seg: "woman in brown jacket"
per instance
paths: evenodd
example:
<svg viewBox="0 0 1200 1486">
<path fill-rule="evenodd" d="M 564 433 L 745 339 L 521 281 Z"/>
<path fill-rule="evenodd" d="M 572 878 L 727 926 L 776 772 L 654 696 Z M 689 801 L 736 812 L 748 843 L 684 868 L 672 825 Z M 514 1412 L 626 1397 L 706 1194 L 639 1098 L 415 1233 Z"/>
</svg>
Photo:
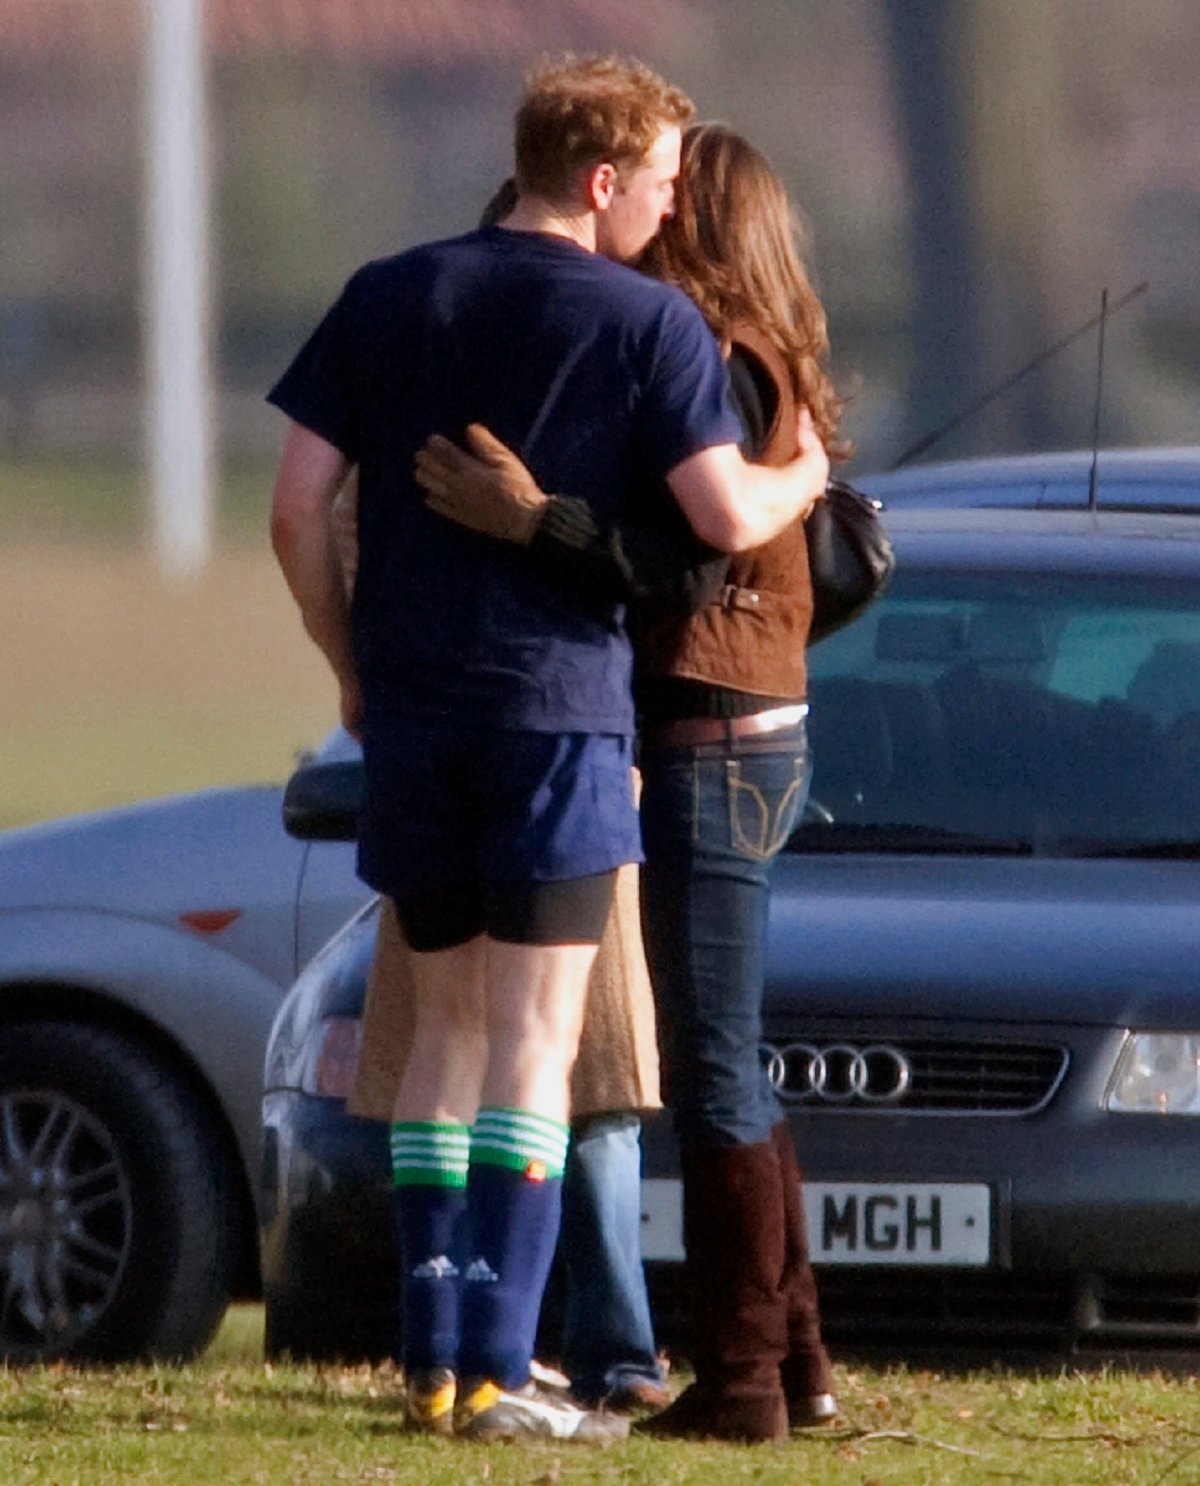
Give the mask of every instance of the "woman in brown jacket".
<svg viewBox="0 0 1200 1486">
<path fill-rule="evenodd" d="M 644 1428 L 658 1435 L 765 1440 L 835 1415 L 832 1374 L 822 1341 L 791 1135 L 759 1056 L 770 868 L 804 808 L 811 772 L 805 729 L 805 646 L 813 609 L 802 520 L 771 543 L 721 564 L 711 600 L 689 614 L 641 609 L 636 648 L 642 772 L 643 924 L 658 1010 L 665 1097 L 680 1141 L 684 1192 L 684 1231 L 697 1382 Z M 733 393 L 747 431 L 746 453 L 763 463 L 784 463 L 796 450 L 798 409 L 807 408 L 828 451 L 836 456 L 839 404 L 828 378 L 825 315 L 797 253 L 795 223 L 785 189 L 763 156 L 730 128 L 704 123 L 686 131 L 675 213 L 641 264 L 695 299 L 728 356 Z M 635 596 L 654 593 L 648 553 L 680 539 L 678 514 L 664 495 L 658 530 L 597 529 L 585 504 L 568 496 L 545 497 L 516 458 L 482 429 L 469 436 L 480 465 L 438 441 L 417 463 L 435 509 L 493 535 L 529 543 L 532 560 L 570 574 L 582 595 L 589 583 L 623 583 Z"/>
</svg>

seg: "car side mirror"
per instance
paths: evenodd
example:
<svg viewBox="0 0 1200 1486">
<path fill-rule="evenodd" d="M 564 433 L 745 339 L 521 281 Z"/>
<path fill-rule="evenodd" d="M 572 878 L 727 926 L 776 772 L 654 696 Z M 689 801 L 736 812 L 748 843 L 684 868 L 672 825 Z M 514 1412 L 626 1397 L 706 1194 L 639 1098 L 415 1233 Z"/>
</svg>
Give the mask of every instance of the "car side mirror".
<svg viewBox="0 0 1200 1486">
<path fill-rule="evenodd" d="M 307 765 L 296 771 L 287 782 L 282 803 L 282 820 L 288 834 L 301 840 L 320 841 L 352 841 L 356 839 L 365 786 L 364 769 L 360 760 Z"/>
</svg>

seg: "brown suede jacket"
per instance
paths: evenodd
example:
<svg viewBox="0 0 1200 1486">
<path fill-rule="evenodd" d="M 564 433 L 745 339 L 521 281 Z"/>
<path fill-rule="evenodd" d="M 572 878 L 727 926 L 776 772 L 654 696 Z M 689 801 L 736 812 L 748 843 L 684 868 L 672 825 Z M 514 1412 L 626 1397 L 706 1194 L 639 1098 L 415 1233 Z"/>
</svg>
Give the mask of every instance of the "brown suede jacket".
<svg viewBox="0 0 1200 1486">
<path fill-rule="evenodd" d="M 639 676 L 683 678 L 760 696 L 793 700 L 803 699 L 806 688 L 805 648 L 812 616 L 812 595 L 803 520 L 799 519 L 768 544 L 730 559 L 726 584 L 718 600 L 691 614 L 671 614 L 657 618 L 636 633 Z M 732 337 L 732 353 L 747 363 L 765 394 L 763 401 L 769 420 L 758 462 L 778 466 L 786 463 L 796 454 L 797 407 L 788 370 L 777 349 L 754 326 L 739 326 Z"/>
</svg>

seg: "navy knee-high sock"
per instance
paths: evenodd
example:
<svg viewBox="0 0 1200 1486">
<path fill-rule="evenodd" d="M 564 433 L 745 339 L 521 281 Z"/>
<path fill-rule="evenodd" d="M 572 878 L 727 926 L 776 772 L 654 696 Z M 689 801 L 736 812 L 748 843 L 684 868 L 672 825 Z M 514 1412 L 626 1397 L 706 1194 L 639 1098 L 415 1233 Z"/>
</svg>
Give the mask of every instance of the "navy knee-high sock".
<svg viewBox="0 0 1200 1486">
<path fill-rule="evenodd" d="M 407 1370 L 443 1367 L 457 1369 L 462 1279 L 467 1260 L 467 1160 L 469 1135 L 467 1127 L 414 1122 L 392 1126 L 393 1204 L 400 1258 L 402 1325 L 401 1361 Z"/>
<path fill-rule="evenodd" d="M 470 1257 L 463 1289 L 459 1372 L 462 1377 L 486 1378 L 504 1388 L 520 1387 L 528 1378 L 541 1303 L 557 1240 L 561 1213 L 562 1174 L 569 1131 L 562 1123 L 516 1110 L 484 1109 L 473 1128 L 468 1189 L 470 1216 Z"/>
</svg>

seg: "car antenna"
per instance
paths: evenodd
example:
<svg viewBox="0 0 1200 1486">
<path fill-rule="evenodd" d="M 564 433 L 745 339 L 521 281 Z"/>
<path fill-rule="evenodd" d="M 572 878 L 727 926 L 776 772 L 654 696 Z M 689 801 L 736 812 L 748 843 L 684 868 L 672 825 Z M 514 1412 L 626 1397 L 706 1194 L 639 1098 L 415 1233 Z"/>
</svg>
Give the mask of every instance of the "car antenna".
<svg viewBox="0 0 1200 1486">
<path fill-rule="evenodd" d="M 1099 316 L 1093 315 L 1060 340 L 956 414 L 933 432 L 923 437 L 903 452 L 889 468 L 897 470 L 917 457 L 955 428 L 975 415 L 1027 375 L 1047 362 L 1103 321 L 1105 314 L 1111 317 L 1143 294 L 1149 287 L 1149 281 L 1143 280 Z"/>
<path fill-rule="evenodd" d="M 1098 355 L 1092 443 L 1092 458 L 1089 476 L 1088 499 L 1088 508 L 1094 517 L 1097 511 L 1098 457 L 1100 438 L 1102 403 L 1105 331 L 1108 314 L 1108 288 L 1102 289 L 1099 322 Z"/>
</svg>

